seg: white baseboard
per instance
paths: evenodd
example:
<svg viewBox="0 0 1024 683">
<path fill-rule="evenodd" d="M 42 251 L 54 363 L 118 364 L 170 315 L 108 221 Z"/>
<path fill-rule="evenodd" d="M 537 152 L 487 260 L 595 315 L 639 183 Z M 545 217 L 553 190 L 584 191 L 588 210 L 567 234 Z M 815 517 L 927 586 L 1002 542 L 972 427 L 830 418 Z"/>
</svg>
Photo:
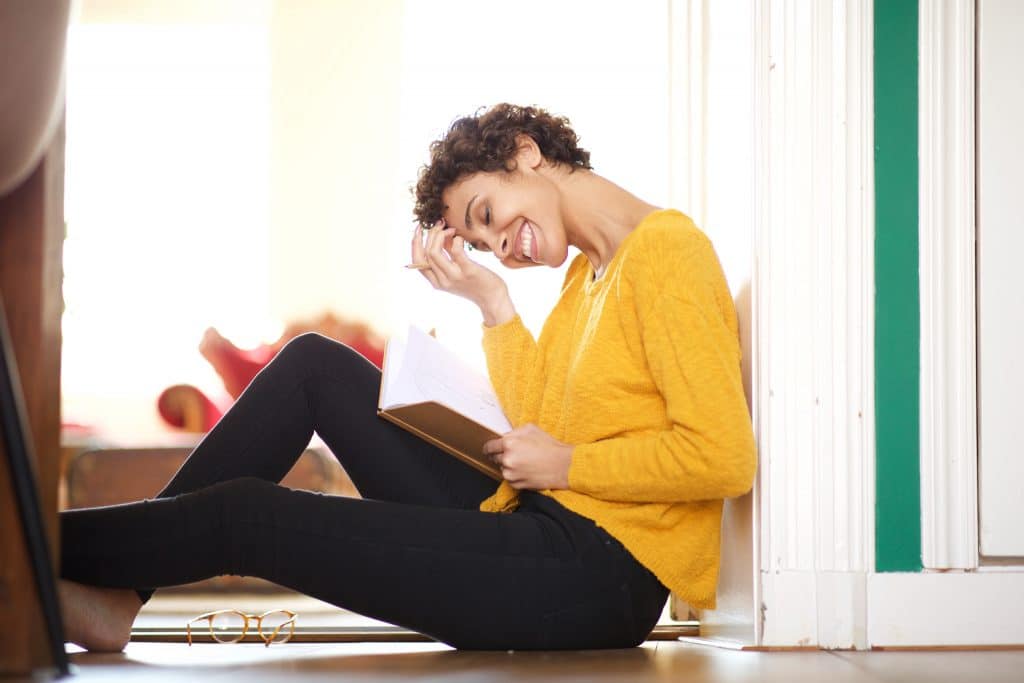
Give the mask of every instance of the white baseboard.
<svg viewBox="0 0 1024 683">
<path fill-rule="evenodd" d="M 808 647 L 818 645 L 816 572 L 810 571 L 763 571 L 761 575 L 762 585 L 762 646 Z"/>
<path fill-rule="evenodd" d="M 824 649 L 865 649 L 867 645 L 867 578 L 865 572 L 818 572 L 817 584 L 818 646 Z"/>
<path fill-rule="evenodd" d="M 1024 644 L 1024 572 L 998 572 L 887 573 L 870 575 L 867 582 L 868 628 L 868 647 L 991 646 Z"/>
<path fill-rule="evenodd" d="M 867 622 L 866 573 L 857 571 L 791 571 L 793 572 L 762 572 L 763 610 L 763 639 L 760 645 L 770 647 L 819 647 L 823 649 L 863 649 L 867 647 Z"/>
</svg>

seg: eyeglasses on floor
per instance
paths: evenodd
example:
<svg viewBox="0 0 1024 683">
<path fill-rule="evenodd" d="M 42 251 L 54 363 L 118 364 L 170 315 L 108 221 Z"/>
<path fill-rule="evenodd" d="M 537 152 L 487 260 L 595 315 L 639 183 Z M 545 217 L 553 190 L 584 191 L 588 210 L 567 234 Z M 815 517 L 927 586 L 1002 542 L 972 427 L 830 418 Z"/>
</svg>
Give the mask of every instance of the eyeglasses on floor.
<svg viewBox="0 0 1024 683">
<path fill-rule="evenodd" d="M 213 641 L 220 643 L 236 643 L 242 641 L 250 629 L 250 624 L 254 622 L 256 631 L 267 647 L 272 643 L 285 643 L 293 637 L 297 615 L 289 610 L 277 609 L 258 615 L 247 614 L 238 610 L 221 610 L 208 612 L 198 616 L 186 624 L 188 645 L 192 645 L 193 624 L 198 635 L 207 629 Z"/>
</svg>

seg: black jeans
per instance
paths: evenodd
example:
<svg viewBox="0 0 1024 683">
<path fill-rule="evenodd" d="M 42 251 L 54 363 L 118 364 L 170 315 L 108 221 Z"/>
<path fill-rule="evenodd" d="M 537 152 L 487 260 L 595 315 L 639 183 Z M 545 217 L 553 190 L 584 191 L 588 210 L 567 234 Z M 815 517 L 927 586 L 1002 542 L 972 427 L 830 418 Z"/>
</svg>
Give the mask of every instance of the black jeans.
<svg viewBox="0 0 1024 683">
<path fill-rule="evenodd" d="M 92 585 L 137 589 L 145 601 L 154 589 L 224 574 L 255 575 L 366 616 L 412 629 L 460 649 L 551 649 L 629 647 L 640 644 L 657 621 L 668 590 L 617 541 L 597 525 L 538 492 L 523 492 L 519 509 L 509 515 L 480 512 L 477 505 L 495 490 L 497 483 L 418 438 L 376 416 L 381 371 L 351 348 L 313 332 L 294 339 L 267 365 L 199 445 L 157 498 L 128 504 L 61 512 L 61 576 Z M 290 489 L 279 485 L 316 430 L 364 496 L 360 500 Z"/>
</svg>

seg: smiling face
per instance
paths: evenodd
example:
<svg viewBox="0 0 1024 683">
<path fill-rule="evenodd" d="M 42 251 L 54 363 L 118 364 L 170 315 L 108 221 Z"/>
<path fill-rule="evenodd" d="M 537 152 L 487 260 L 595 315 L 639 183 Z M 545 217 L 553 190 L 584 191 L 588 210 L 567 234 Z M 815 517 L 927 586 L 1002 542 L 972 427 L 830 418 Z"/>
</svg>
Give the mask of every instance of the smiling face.
<svg viewBox="0 0 1024 683">
<path fill-rule="evenodd" d="M 558 268 L 568 256 L 568 244 L 560 210 L 560 197 L 556 183 L 536 145 L 527 145 L 517 156 L 517 169 L 512 172 L 477 173 L 459 180 L 442 193 L 445 220 L 466 243 L 481 251 L 491 251 L 508 269 L 545 265 Z"/>
</svg>

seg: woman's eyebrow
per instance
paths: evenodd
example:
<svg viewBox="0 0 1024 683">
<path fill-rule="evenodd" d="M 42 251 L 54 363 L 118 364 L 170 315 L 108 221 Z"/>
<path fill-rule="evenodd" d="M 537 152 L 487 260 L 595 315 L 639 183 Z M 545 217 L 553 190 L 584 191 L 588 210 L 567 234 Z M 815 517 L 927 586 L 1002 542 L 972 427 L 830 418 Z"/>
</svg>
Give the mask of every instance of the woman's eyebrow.
<svg viewBox="0 0 1024 683">
<path fill-rule="evenodd" d="M 472 205 L 478 195 L 474 195 L 469 201 L 466 208 L 465 215 L 465 222 L 467 229 L 472 228 L 472 222 L 470 217 L 470 213 Z"/>
</svg>

